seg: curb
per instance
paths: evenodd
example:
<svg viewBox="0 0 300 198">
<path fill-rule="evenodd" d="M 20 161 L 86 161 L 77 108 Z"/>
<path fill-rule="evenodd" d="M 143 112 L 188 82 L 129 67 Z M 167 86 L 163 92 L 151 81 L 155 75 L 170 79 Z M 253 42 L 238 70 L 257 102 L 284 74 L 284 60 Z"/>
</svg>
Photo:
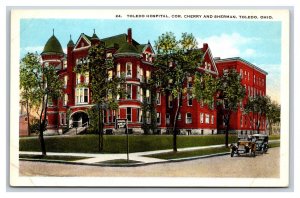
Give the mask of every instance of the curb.
<svg viewBox="0 0 300 198">
<path fill-rule="evenodd" d="M 23 158 L 19 158 L 20 161 L 26 161 L 39 162 L 50 163 L 48 162 L 61 164 L 80 165 L 96 166 L 105 167 L 134 167 L 151 165 L 155 164 L 170 163 L 178 162 L 189 161 L 198 159 L 202 159 L 207 158 L 221 156 L 230 154 L 230 152 L 225 152 L 223 153 L 219 153 L 208 155 L 199 156 L 193 157 L 184 158 L 172 159 L 166 160 L 166 161 L 152 162 L 125 164 L 115 164 L 95 163 L 87 163 L 77 162 L 58 160 L 45 160 L 35 159 Z"/>
</svg>

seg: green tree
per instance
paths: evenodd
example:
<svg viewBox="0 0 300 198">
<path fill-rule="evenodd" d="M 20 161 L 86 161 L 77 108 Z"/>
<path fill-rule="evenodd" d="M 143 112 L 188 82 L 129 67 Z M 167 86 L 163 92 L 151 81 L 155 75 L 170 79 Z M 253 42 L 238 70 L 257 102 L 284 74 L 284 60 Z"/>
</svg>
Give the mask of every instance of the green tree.
<svg viewBox="0 0 300 198">
<path fill-rule="evenodd" d="M 215 98 L 218 88 L 218 83 L 219 85 L 218 78 L 213 77 L 211 74 L 207 73 L 201 73 L 197 72 L 195 76 L 193 90 L 193 94 L 197 100 L 202 102 L 205 104 L 207 104 L 210 108 L 214 107 L 215 103 Z"/>
<path fill-rule="evenodd" d="M 184 98 L 184 94 L 188 91 L 185 88 L 184 84 L 189 76 L 191 76 L 195 74 L 197 66 L 202 62 L 201 50 L 197 49 L 198 44 L 195 38 L 192 34 L 183 33 L 180 40 L 176 40 L 175 36 L 172 32 L 168 32 L 161 35 L 155 43 L 155 47 L 157 52 L 157 55 L 154 61 L 155 71 L 154 73 L 155 79 L 159 84 L 159 88 L 166 96 L 171 95 L 174 100 L 171 102 L 177 101 L 177 103 L 174 107 L 174 111 L 172 128 L 173 138 L 173 151 L 177 151 L 177 122 L 181 104 Z"/>
<path fill-rule="evenodd" d="M 20 85 L 21 89 L 26 90 L 30 90 L 25 93 L 27 94 L 25 98 L 29 98 L 31 102 L 34 101 L 34 105 L 38 107 L 39 111 L 38 110 L 39 118 L 38 122 L 39 128 L 39 137 L 42 155 L 46 155 L 46 150 L 44 138 L 43 134 L 46 129 L 47 122 L 48 102 L 51 100 L 57 100 L 62 94 L 63 86 L 63 82 L 60 80 L 54 67 L 51 65 L 47 67 L 43 67 L 40 63 L 40 59 L 38 55 L 33 53 L 29 53 L 21 60 L 20 69 Z M 20 98 L 24 97 L 22 94 Z"/>
<path fill-rule="evenodd" d="M 28 131 L 28 135 L 30 135 L 31 131 L 31 124 L 30 113 L 33 109 L 34 108 L 38 108 L 39 103 L 39 99 L 35 97 L 34 91 L 35 92 L 36 83 L 35 79 L 36 77 L 33 71 L 34 69 L 40 67 L 40 63 L 38 59 L 36 54 L 29 53 L 21 60 L 20 65 L 20 101 L 21 105 L 25 106 L 28 120 L 28 127 L 27 125 Z"/>
<path fill-rule="evenodd" d="M 270 105 L 269 103 L 268 108 L 266 115 L 267 121 L 267 126 L 269 130 L 269 135 L 271 135 L 273 131 L 272 128 L 273 124 L 275 124 L 280 122 L 280 118 L 281 108 L 279 104 L 274 101 L 270 101 Z"/>
<path fill-rule="evenodd" d="M 91 89 L 92 95 L 92 101 L 95 105 L 98 110 L 98 122 L 99 144 L 99 151 L 103 151 L 103 130 L 104 126 L 103 119 L 103 110 L 106 109 L 117 110 L 118 106 L 117 95 L 119 94 L 123 95 L 123 89 L 120 85 L 124 83 L 124 79 L 123 75 L 120 77 L 113 75 L 114 69 L 114 62 L 113 58 L 106 58 L 106 51 L 104 43 L 100 42 L 99 44 L 94 45 L 89 49 L 88 56 L 88 60 L 86 64 L 78 65 L 75 68 L 75 72 L 83 74 L 89 72 L 90 79 L 90 83 L 88 85 L 84 84 L 81 86 L 87 86 Z"/>
<path fill-rule="evenodd" d="M 230 126 L 230 121 L 232 113 L 237 111 L 240 103 L 243 99 L 245 96 L 245 89 L 243 85 L 241 83 L 241 77 L 234 69 L 230 69 L 226 72 L 224 72 L 223 76 L 220 78 L 218 88 L 218 100 L 218 104 L 222 113 L 226 129 L 225 132 L 225 146 L 228 147 L 228 138 Z"/>
<path fill-rule="evenodd" d="M 246 104 L 245 105 L 243 111 L 244 115 L 245 113 L 249 119 L 250 123 L 257 132 L 258 134 L 259 132 L 259 131 L 262 119 L 265 117 L 269 109 L 269 105 L 271 104 L 271 101 L 269 97 L 267 96 L 257 96 L 255 97 L 249 97 Z"/>
</svg>

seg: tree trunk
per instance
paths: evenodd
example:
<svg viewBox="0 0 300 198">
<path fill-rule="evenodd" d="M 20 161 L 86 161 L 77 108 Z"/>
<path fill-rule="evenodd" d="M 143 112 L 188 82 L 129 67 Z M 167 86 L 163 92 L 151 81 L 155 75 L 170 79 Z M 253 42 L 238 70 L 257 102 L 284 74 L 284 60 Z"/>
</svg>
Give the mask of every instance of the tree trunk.
<svg viewBox="0 0 300 198">
<path fill-rule="evenodd" d="M 45 130 L 46 126 L 47 110 L 48 96 L 46 96 L 46 100 L 45 103 L 43 103 L 42 111 L 40 117 L 39 137 L 40 143 L 42 154 L 44 156 L 46 156 L 46 149 L 43 133 Z"/>
<path fill-rule="evenodd" d="M 177 127 L 177 121 L 180 108 L 180 104 L 182 99 L 182 95 L 180 92 L 179 95 L 177 99 L 177 106 L 174 117 L 173 124 L 173 130 L 172 128 L 173 134 L 173 151 L 176 152 L 177 152 L 177 129 L 176 131 Z"/>
<path fill-rule="evenodd" d="M 101 139 L 100 146 L 100 151 L 103 151 L 104 147 L 104 143 L 103 145 L 104 141 L 103 138 L 104 130 L 103 115 L 103 111 L 101 108 L 100 116 L 101 114 L 100 127 L 100 137 L 101 135 L 100 141 Z"/>
<path fill-rule="evenodd" d="M 29 115 L 30 117 L 29 108 L 29 103 L 30 102 L 26 101 L 26 106 L 27 120 L 27 125 L 28 129 L 27 133 L 28 131 L 28 135 L 29 137 L 31 133 L 30 128 L 30 119 Z"/>
<path fill-rule="evenodd" d="M 100 125 L 101 121 L 101 118 L 100 111 L 101 113 L 100 104 L 98 104 L 98 148 L 100 153 L 101 149 L 101 125 L 100 127 L 101 123 Z"/>
<path fill-rule="evenodd" d="M 225 147 L 228 147 L 229 141 L 229 131 L 230 119 L 231 113 L 230 112 L 226 113 L 229 115 L 227 115 L 226 124 L 225 139 Z"/>
</svg>

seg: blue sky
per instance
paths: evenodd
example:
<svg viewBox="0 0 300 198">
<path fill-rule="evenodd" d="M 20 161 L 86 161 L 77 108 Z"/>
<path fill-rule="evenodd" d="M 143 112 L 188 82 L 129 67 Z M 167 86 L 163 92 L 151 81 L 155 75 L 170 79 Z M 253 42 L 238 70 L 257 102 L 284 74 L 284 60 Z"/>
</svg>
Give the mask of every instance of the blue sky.
<svg viewBox="0 0 300 198">
<path fill-rule="evenodd" d="M 140 43 L 146 43 L 150 41 L 152 46 L 159 35 L 168 31 L 174 32 L 178 39 L 182 32 L 192 33 L 197 38 L 200 48 L 204 42 L 209 44 L 214 56 L 223 58 L 234 57 L 238 56 L 256 65 L 269 73 L 267 77 L 267 94 L 271 96 L 273 100 L 280 102 L 280 78 L 281 56 L 281 23 L 274 21 L 228 21 L 218 20 L 214 21 L 198 20 L 128 20 L 88 19 L 22 19 L 20 23 L 20 56 L 22 57 L 28 52 L 41 52 L 45 44 L 52 34 L 52 29 L 55 28 L 55 35 L 61 42 L 64 52 L 71 33 L 74 42 L 76 42 L 81 32 L 92 36 L 94 28 L 99 38 L 109 37 L 117 34 L 126 33 L 128 28 L 132 28 L 133 34 L 133 38 Z"/>
</svg>

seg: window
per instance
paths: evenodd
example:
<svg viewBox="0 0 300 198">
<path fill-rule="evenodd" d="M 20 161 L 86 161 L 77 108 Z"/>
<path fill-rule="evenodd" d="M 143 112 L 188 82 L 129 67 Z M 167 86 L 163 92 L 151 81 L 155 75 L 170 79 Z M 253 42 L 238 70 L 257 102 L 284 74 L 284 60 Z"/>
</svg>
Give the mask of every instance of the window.
<svg viewBox="0 0 300 198">
<path fill-rule="evenodd" d="M 137 112 L 137 121 L 139 122 L 143 122 L 143 113 L 142 109 L 139 109 L 138 107 Z"/>
<path fill-rule="evenodd" d="M 110 52 L 106 54 L 106 58 L 112 58 L 112 53 Z"/>
<path fill-rule="evenodd" d="M 126 88 L 127 98 L 128 99 L 132 99 L 132 85 L 131 84 L 127 84 Z"/>
<path fill-rule="evenodd" d="M 211 124 L 214 124 L 214 115 L 212 115 L 211 118 Z"/>
<path fill-rule="evenodd" d="M 193 83 L 192 82 L 192 77 L 188 77 L 187 88 L 192 88 Z"/>
<path fill-rule="evenodd" d="M 84 101 L 82 102 L 87 103 L 88 101 L 88 90 L 86 87 L 84 90 Z"/>
<path fill-rule="evenodd" d="M 137 86 L 136 95 L 136 99 L 139 100 L 140 100 L 140 86 Z"/>
<path fill-rule="evenodd" d="M 161 96 L 160 92 L 157 92 L 156 99 L 156 104 L 159 105 L 161 104 Z"/>
<path fill-rule="evenodd" d="M 243 116 L 241 116 L 240 121 L 240 127 L 243 127 Z"/>
<path fill-rule="evenodd" d="M 192 98 L 191 94 L 187 94 L 187 97 L 188 101 L 187 99 L 188 105 L 188 106 L 192 106 L 192 102 L 193 98 Z"/>
<path fill-rule="evenodd" d="M 243 77 L 243 71 L 244 70 L 240 69 L 240 75 L 242 79 Z"/>
<path fill-rule="evenodd" d="M 47 106 L 53 106 L 53 101 L 51 97 L 49 95 L 48 102 Z"/>
<path fill-rule="evenodd" d="M 151 116 L 150 111 L 147 111 L 146 114 L 146 122 L 147 124 L 151 124 Z"/>
<path fill-rule="evenodd" d="M 166 115 L 166 124 L 170 124 L 170 114 L 168 112 Z"/>
<path fill-rule="evenodd" d="M 204 114 L 202 113 L 200 113 L 200 123 L 203 123 L 204 119 Z"/>
<path fill-rule="evenodd" d="M 143 102 L 143 88 L 140 88 L 140 101 Z"/>
<path fill-rule="evenodd" d="M 121 75 L 121 66 L 118 62 L 117 67 L 117 77 L 119 77 L 120 79 Z"/>
<path fill-rule="evenodd" d="M 144 82 L 144 77 L 143 70 L 144 69 L 140 68 L 140 82 Z"/>
<path fill-rule="evenodd" d="M 88 103 L 88 88 L 76 88 L 75 93 L 75 100 L 76 104 L 84 103 Z"/>
<path fill-rule="evenodd" d="M 228 74 L 228 69 L 223 69 L 223 74 L 226 75 Z"/>
<path fill-rule="evenodd" d="M 49 62 L 44 62 L 44 66 L 47 67 L 49 66 Z"/>
<path fill-rule="evenodd" d="M 60 113 L 60 125 L 66 125 L 66 113 Z"/>
<path fill-rule="evenodd" d="M 149 105 L 151 102 L 151 98 L 150 91 L 148 88 L 146 91 L 146 100 Z"/>
<path fill-rule="evenodd" d="M 76 76 L 76 84 L 80 84 L 81 82 L 81 74 L 77 73 Z"/>
<path fill-rule="evenodd" d="M 128 62 L 127 64 L 126 62 L 126 77 L 132 77 L 132 63 Z"/>
<path fill-rule="evenodd" d="M 188 124 L 192 123 L 192 114 L 191 113 L 187 113 L 186 116 L 186 124 Z"/>
<path fill-rule="evenodd" d="M 88 84 L 89 82 L 89 72 L 86 72 L 84 76 L 85 76 L 84 79 L 85 84 Z"/>
<path fill-rule="evenodd" d="M 107 123 L 107 110 L 104 110 L 103 113 L 103 122 L 106 123 Z"/>
<path fill-rule="evenodd" d="M 151 77 L 151 71 L 146 71 L 146 82 L 148 83 Z"/>
<path fill-rule="evenodd" d="M 256 76 L 254 74 L 254 85 L 256 82 Z"/>
<path fill-rule="evenodd" d="M 64 88 L 67 88 L 68 78 L 67 74 L 65 77 L 64 75 Z"/>
<path fill-rule="evenodd" d="M 140 65 L 137 65 L 137 78 L 140 79 Z"/>
<path fill-rule="evenodd" d="M 161 115 L 158 111 L 156 114 L 157 120 L 157 124 L 161 124 Z"/>
<path fill-rule="evenodd" d="M 181 120 L 181 113 L 178 113 L 178 118 L 176 119 Z"/>
<path fill-rule="evenodd" d="M 111 123 L 112 121 L 113 115 L 113 111 L 109 110 L 107 111 L 108 115 L 108 122 Z"/>
<path fill-rule="evenodd" d="M 173 107 L 173 99 L 172 95 L 169 95 L 168 98 L 168 107 L 171 108 Z"/>
<path fill-rule="evenodd" d="M 68 95 L 66 94 L 64 94 L 63 106 L 67 106 L 68 100 Z"/>
<path fill-rule="evenodd" d="M 152 57 L 150 53 L 146 53 L 145 56 L 146 54 L 146 61 L 151 62 L 152 62 Z"/>
<path fill-rule="evenodd" d="M 64 60 L 63 63 L 63 69 L 66 69 L 67 67 L 67 60 Z"/>
<path fill-rule="evenodd" d="M 129 123 L 130 122 L 132 121 L 132 108 L 131 107 L 127 107 L 126 113 L 126 117 Z"/>
<path fill-rule="evenodd" d="M 210 116 L 209 114 L 205 114 L 205 123 L 208 124 L 209 124 L 209 120 Z"/>
</svg>

